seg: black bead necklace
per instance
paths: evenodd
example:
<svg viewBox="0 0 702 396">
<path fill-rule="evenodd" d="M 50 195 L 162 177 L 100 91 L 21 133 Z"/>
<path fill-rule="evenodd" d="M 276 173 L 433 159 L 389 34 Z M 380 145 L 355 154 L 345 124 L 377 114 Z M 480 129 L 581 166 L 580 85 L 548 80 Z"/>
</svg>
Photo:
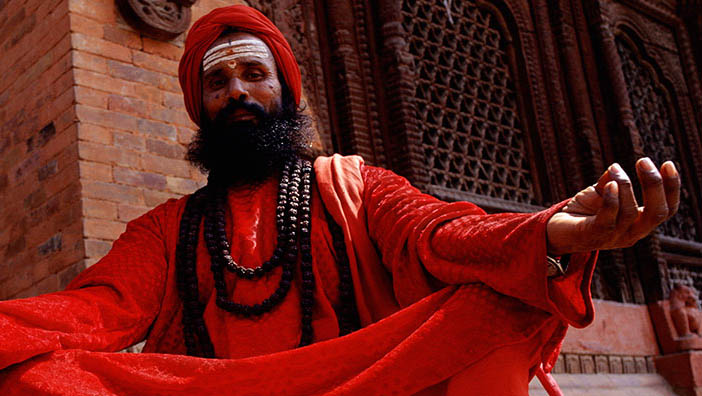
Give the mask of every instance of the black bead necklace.
<svg viewBox="0 0 702 396">
<path fill-rule="evenodd" d="M 219 307 L 235 314 L 246 316 L 258 316 L 268 312 L 282 301 L 289 291 L 294 275 L 299 249 L 303 253 L 301 262 L 302 278 L 301 296 L 302 306 L 302 331 L 301 346 L 311 343 L 313 332 L 311 324 L 312 310 L 314 303 L 314 277 L 311 266 L 310 223 L 311 181 L 312 168 L 310 162 L 299 159 L 285 165 L 282 172 L 276 211 L 276 223 L 278 230 L 278 243 L 271 258 L 262 265 L 255 268 L 246 268 L 237 264 L 230 256 L 230 246 L 225 232 L 226 196 L 226 189 L 214 189 L 205 218 L 205 239 L 211 258 L 215 286 L 217 294 L 216 302 Z M 224 267 L 241 278 L 250 279 L 259 278 L 279 265 L 282 265 L 282 274 L 278 287 L 270 296 L 259 303 L 250 305 L 234 302 L 229 299 L 224 278 Z"/>
<path fill-rule="evenodd" d="M 259 316 L 271 310 L 282 301 L 291 287 L 297 260 L 300 255 L 301 283 L 301 338 L 299 346 L 309 345 L 313 339 L 312 316 L 314 305 L 315 281 L 312 266 L 311 241 L 311 189 L 313 174 L 310 161 L 296 159 L 285 164 L 281 173 L 276 211 L 277 245 L 271 258 L 257 268 L 240 267 L 231 257 L 231 248 L 226 236 L 225 225 L 227 202 L 227 190 L 212 180 L 189 198 L 181 221 L 179 240 L 177 248 L 177 280 L 180 296 L 183 301 L 183 333 L 189 356 L 214 357 L 214 349 L 202 316 L 205 307 L 199 301 L 196 262 L 197 239 L 201 220 L 204 212 L 204 237 L 211 260 L 211 265 L 217 297 L 216 302 L 217 306 L 229 312 L 246 317 Z M 358 314 L 356 309 L 350 268 L 342 231 L 327 212 L 327 218 L 336 253 L 340 279 L 339 288 L 341 306 L 339 316 L 340 335 L 345 335 L 359 328 Z M 278 266 L 282 266 L 281 279 L 277 288 L 270 296 L 259 303 L 249 305 L 229 300 L 224 277 L 224 268 L 243 279 L 258 279 Z"/>
</svg>

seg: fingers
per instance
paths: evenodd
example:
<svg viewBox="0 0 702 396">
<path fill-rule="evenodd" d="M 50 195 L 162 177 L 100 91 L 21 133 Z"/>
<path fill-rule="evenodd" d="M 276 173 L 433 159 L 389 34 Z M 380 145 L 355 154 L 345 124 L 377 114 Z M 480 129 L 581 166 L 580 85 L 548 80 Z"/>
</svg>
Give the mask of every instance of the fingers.
<svg viewBox="0 0 702 396">
<path fill-rule="evenodd" d="M 663 179 L 663 184 L 665 192 L 665 196 L 668 209 L 668 218 L 672 217 L 677 212 L 680 200 L 680 194 L 681 182 L 680 177 L 672 161 L 667 161 L 661 166 L 661 171 Z"/>
<path fill-rule="evenodd" d="M 614 181 L 609 181 L 603 188 L 603 202 L 594 219 L 595 232 L 600 235 L 606 240 L 610 238 L 610 234 L 616 231 L 617 227 L 617 222 L 619 211 L 619 189 L 618 184 Z"/>
<path fill-rule="evenodd" d="M 611 181 L 614 180 L 609 170 L 606 170 L 602 175 L 594 186 L 594 187 L 596 191 L 600 196 L 604 196 L 604 189 L 606 184 Z"/>
<path fill-rule="evenodd" d="M 664 186 L 663 178 L 654 164 L 649 158 L 643 158 L 637 161 L 636 166 L 637 173 L 642 187 L 644 206 L 640 221 L 641 230 L 644 235 L 649 233 L 650 231 L 669 217 L 669 210 L 667 202 L 666 192 Z"/>
<path fill-rule="evenodd" d="M 615 163 L 608 168 L 608 172 L 616 183 L 618 188 L 619 202 L 619 214 L 617 224 L 617 228 L 621 230 L 625 230 L 639 217 L 638 207 L 633 190 L 631 181 L 619 164 Z"/>
</svg>

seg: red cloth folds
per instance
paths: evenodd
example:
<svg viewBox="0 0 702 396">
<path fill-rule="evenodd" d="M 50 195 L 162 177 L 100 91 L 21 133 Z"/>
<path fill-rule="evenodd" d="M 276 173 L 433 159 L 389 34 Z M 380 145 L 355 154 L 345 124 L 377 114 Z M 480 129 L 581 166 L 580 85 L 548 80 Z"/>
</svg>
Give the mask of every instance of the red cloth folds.
<svg viewBox="0 0 702 396">
<path fill-rule="evenodd" d="M 202 106 L 202 79 L 201 70 L 202 58 L 207 50 L 219 36 L 228 28 L 233 28 L 238 31 L 247 32 L 255 35 L 265 42 L 270 49 L 274 57 L 278 68 L 298 105 L 301 97 L 301 77 L 299 68 L 291 47 L 277 27 L 261 13 L 255 9 L 244 5 L 234 5 L 215 9 L 195 22 L 189 31 L 186 39 L 184 52 L 179 65 L 179 80 L 184 96 L 185 105 L 190 117 L 196 125 L 201 125 L 203 113 Z"/>
<path fill-rule="evenodd" d="M 486 216 L 473 204 L 441 202 L 418 191 L 392 172 L 364 165 L 360 157 L 321 157 L 314 163 L 317 185 L 312 202 L 312 240 L 316 306 L 313 313 L 314 345 L 296 349 L 300 334 L 299 276 L 294 281 L 289 294 L 276 309 L 256 319 L 241 318 L 216 308 L 209 259 L 201 232 L 198 250 L 198 272 L 201 301 L 207 305 L 204 317 L 219 359 L 209 360 L 178 355 L 185 352 L 180 322 L 182 305 L 177 292 L 174 265 L 179 222 L 186 200 L 171 200 L 132 222 L 107 256 L 72 282 L 69 291 L 21 300 L 0 302 L 0 368 L 15 363 L 0 372 L 0 394 L 66 395 L 101 394 L 109 395 L 276 394 L 303 395 L 326 394 L 460 394 L 460 379 L 477 378 L 475 371 L 493 368 L 497 352 L 520 356 L 501 375 L 520 388 L 504 395 L 526 395 L 527 380 L 542 363 L 547 370 L 554 359 L 568 323 L 584 327 L 593 317 L 588 287 L 596 255 L 574 255 L 564 279 L 545 279 L 545 223 L 559 206 L 538 213 Z M 226 228 L 232 243 L 231 256 L 243 266 L 256 266 L 271 255 L 276 243 L 275 214 L 277 183 L 273 180 L 257 186 L 230 191 Z M 324 212 L 324 206 L 344 230 L 358 306 L 364 328 L 345 337 L 339 337 L 335 307 L 338 303 L 338 273 Z M 276 272 L 257 281 L 241 280 L 227 274 L 228 291 L 234 300 L 251 303 L 275 289 L 280 273 Z M 147 335 L 147 343 L 142 354 L 105 353 L 122 349 Z"/>
</svg>

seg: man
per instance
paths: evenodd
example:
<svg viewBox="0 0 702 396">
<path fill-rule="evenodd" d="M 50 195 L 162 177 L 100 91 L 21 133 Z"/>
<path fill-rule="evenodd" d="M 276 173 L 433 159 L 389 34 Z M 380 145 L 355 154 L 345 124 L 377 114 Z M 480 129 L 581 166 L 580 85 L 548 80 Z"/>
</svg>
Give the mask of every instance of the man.
<svg viewBox="0 0 702 396">
<path fill-rule="evenodd" d="M 321 157 L 308 162 L 310 134 L 303 117 L 295 111 L 300 99 L 300 74 L 289 46 L 271 22 L 250 7 L 233 6 L 215 10 L 196 22 L 189 33 L 179 71 L 189 115 L 202 128 L 189 150 L 189 160 L 209 173 L 207 186 L 189 197 L 168 201 L 131 223 L 104 259 L 82 273 L 64 292 L 0 303 L 0 387 L 4 394 L 289 394 L 427 394 L 526 395 L 529 378 L 551 368 L 568 325 L 586 326 L 594 317 L 588 286 L 597 250 L 629 246 L 677 211 L 680 178 L 670 161 L 659 170 L 646 158 L 636 164 L 643 189 L 644 207 L 637 206 L 628 176 L 613 164 L 595 186 L 585 189 L 570 200 L 539 213 L 487 215 L 471 203 L 443 203 L 412 188 L 406 180 L 382 169 L 366 166 L 359 157 Z M 570 257 L 565 273 L 549 274 L 549 255 Z M 109 354 L 146 338 L 143 354 Z"/>
</svg>

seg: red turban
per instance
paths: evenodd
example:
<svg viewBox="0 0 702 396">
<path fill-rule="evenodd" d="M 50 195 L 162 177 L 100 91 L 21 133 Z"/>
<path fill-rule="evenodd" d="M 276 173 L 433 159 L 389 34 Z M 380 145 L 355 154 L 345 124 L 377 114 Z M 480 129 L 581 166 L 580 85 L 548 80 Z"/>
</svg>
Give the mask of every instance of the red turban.
<svg viewBox="0 0 702 396">
<path fill-rule="evenodd" d="M 201 72 L 201 65 L 204 54 L 225 29 L 231 27 L 238 31 L 247 32 L 255 35 L 267 44 L 273 55 L 280 71 L 298 106 L 301 94 L 301 77 L 298 65 L 290 46 L 282 34 L 274 24 L 261 13 L 255 9 L 244 5 L 234 5 L 215 9 L 195 22 L 189 31 L 186 39 L 184 52 L 179 65 L 179 81 L 184 94 L 184 100 L 189 116 L 197 125 L 201 125 L 202 109 Z"/>
</svg>

